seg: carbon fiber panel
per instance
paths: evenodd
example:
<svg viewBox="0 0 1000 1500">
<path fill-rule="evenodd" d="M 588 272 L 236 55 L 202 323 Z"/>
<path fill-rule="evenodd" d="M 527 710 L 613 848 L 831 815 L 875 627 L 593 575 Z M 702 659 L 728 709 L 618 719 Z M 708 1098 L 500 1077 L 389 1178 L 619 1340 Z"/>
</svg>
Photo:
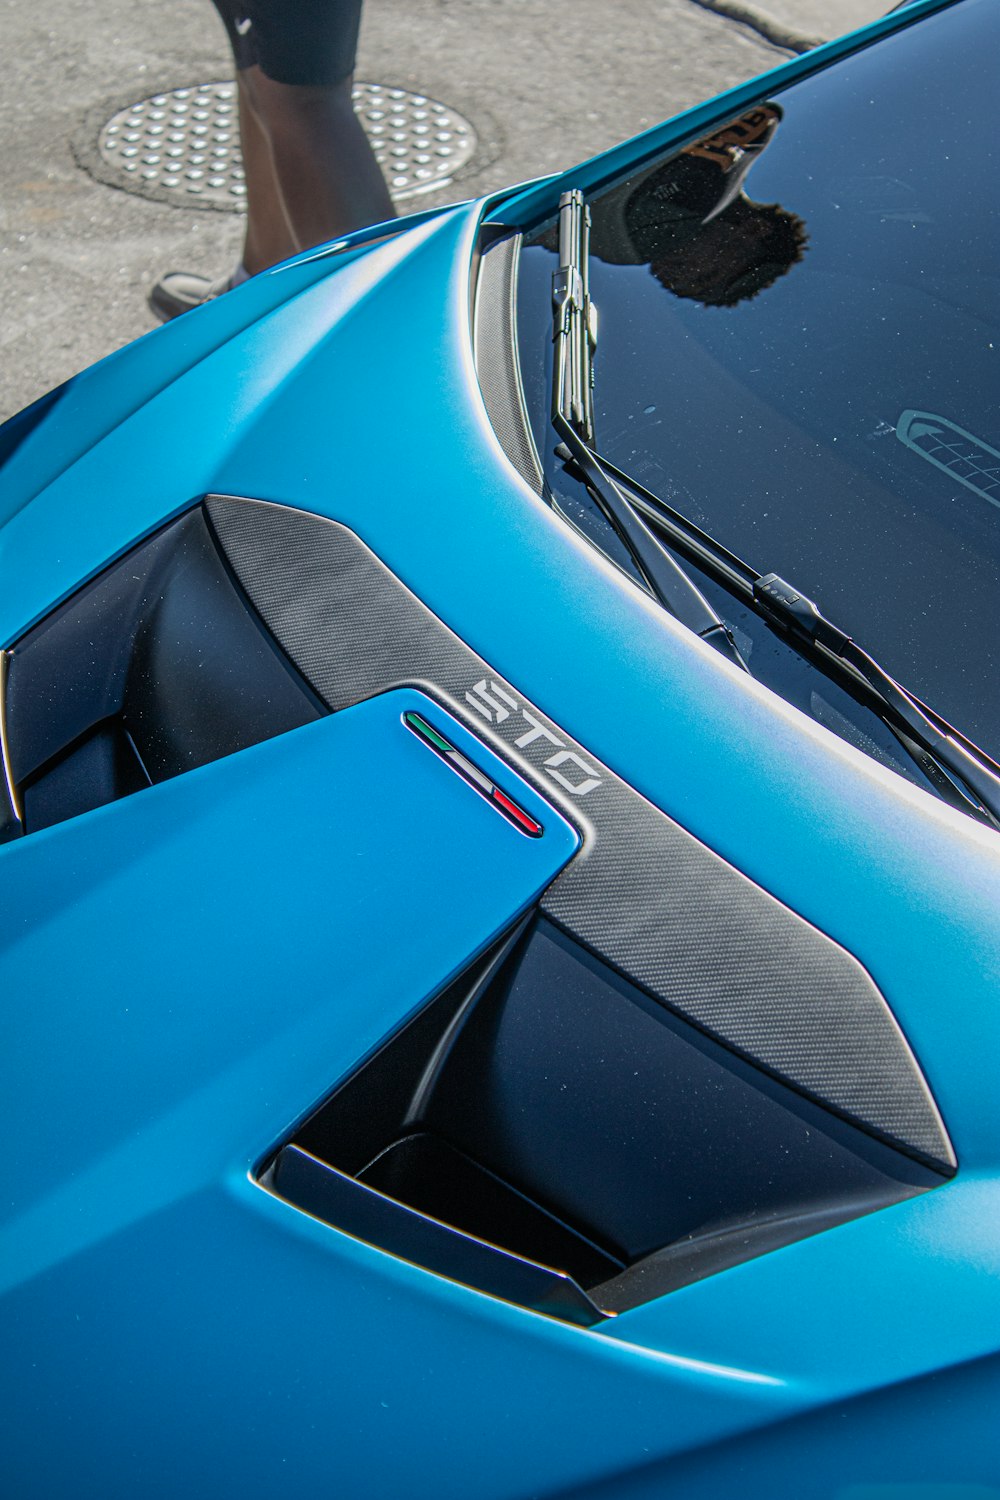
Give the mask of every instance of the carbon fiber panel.
<svg viewBox="0 0 1000 1500">
<path fill-rule="evenodd" d="M 401 684 L 421 684 L 496 748 L 583 829 L 585 847 L 550 887 L 541 903 L 548 916 L 664 1003 L 758 1065 L 854 1122 L 947 1170 L 956 1165 L 952 1148 L 924 1077 L 890 1010 L 867 971 L 847 952 L 716 855 L 616 776 L 499 678 L 405 587 L 352 532 L 332 521 L 272 504 L 213 496 L 206 507 L 229 561 L 264 622 L 322 698 L 336 711 Z"/>
<path fill-rule="evenodd" d="M 518 259 L 522 236 L 518 234 L 509 237 L 488 249 L 482 256 L 477 284 L 475 327 L 475 355 L 478 378 L 490 421 L 507 456 L 535 493 L 542 495 L 543 480 L 525 409 L 521 386 L 515 309 Z"/>
</svg>

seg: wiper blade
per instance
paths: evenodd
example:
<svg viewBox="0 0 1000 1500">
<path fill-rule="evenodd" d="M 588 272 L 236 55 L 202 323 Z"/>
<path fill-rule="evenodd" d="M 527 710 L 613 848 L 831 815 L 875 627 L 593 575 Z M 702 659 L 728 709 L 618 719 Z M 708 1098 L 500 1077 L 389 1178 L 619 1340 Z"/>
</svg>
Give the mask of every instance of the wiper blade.
<svg viewBox="0 0 1000 1500">
<path fill-rule="evenodd" d="M 774 573 L 762 575 L 673 508 L 605 458 L 594 455 L 609 477 L 628 488 L 638 508 L 697 566 L 784 633 L 814 648 L 813 657 L 824 671 L 834 667 L 854 689 L 860 687 L 873 708 L 925 772 L 946 801 L 1000 829 L 1000 765 L 890 675 L 866 650 L 824 616 L 815 602 Z"/>
<path fill-rule="evenodd" d="M 822 615 L 815 603 L 773 572 L 757 579 L 753 590 L 763 612 L 778 619 L 796 635 L 819 646 L 857 673 L 887 713 L 886 722 L 903 730 L 902 739 L 910 738 L 950 775 L 971 795 L 974 807 L 993 827 L 1000 828 L 1000 767 L 938 716 L 930 711 L 900 684 L 861 646 Z"/>
<path fill-rule="evenodd" d="M 924 771 L 944 799 L 1000 830 L 1000 765 L 895 680 L 867 651 L 824 617 L 817 605 L 773 572 L 763 576 L 604 457 L 594 448 L 593 369 L 598 324 L 589 289 L 590 211 L 578 189 L 559 198 L 559 267 L 553 277 L 553 367 L 552 424 L 562 442 L 556 454 L 574 466 L 633 560 L 651 592 L 668 611 L 744 669 L 748 669 L 726 625 L 677 560 L 659 541 L 658 532 L 716 581 L 782 631 L 810 647 L 817 664 L 829 672 L 831 667 L 861 694 Z"/>
<path fill-rule="evenodd" d="M 743 670 L 748 670 L 725 624 L 677 560 L 669 552 L 608 475 L 593 448 L 593 360 L 596 347 L 596 313 L 589 296 L 589 242 L 590 212 L 579 190 L 571 190 L 560 197 L 559 238 L 559 266 L 553 277 L 553 368 L 552 423 L 564 449 L 632 559 L 643 580 L 659 603 L 701 638 L 712 644 Z"/>
<path fill-rule="evenodd" d="M 651 593 L 666 610 L 702 639 L 711 644 L 743 670 L 749 670 L 727 627 L 695 583 L 659 541 L 651 528 L 643 521 L 603 470 L 600 461 L 567 424 L 557 417 L 553 421 L 565 444 L 565 455 L 574 465 L 628 551 Z"/>
<path fill-rule="evenodd" d="M 588 444 L 593 442 L 593 361 L 597 340 L 597 317 L 589 292 L 589 244 L 591 215 L 580 190 L 572 190 L 561 195 L 559 211 L 559 266 L 553 277 L 552 291 L 555 351 L 554 364 L 553 409 L 561 414 Z"/>
<path fill-rule="evenodd" d="M 682 513 L 676 510 L 603 455 L 598 455 L 602 468 L 617 483 L 627 488 L 637 509 L 652 522 L 660 533 L 664 534 L 710 576 L 748 603 L 752 603 L 752 584 L 760 575 L 740 558 L 731 552 Z"/>
</svg>

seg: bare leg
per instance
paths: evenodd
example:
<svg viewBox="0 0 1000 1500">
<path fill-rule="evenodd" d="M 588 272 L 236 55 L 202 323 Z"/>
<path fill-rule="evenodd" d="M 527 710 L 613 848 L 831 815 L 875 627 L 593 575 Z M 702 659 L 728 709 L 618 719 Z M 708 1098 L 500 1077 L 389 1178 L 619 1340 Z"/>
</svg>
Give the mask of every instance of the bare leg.
<svg viewBox="0 0 1000 1500">
<path fill-rule="evenodd" d="M 295 253 L 298 247 L 289 226 L 275 173 L 270 144 L 250 102 L 249 92 L 242 71 L 237 74 L 241 144 L 247 192 L 247 213 L 243 258 L 243 265 L 247 273 L 252 275 Z"/>
<path fill-rule="evenodd" d="M 395 217 L 388 190 L 365 134 L 353 110 L 350 78 L 332 87 L 280 84 L 265 76 L 257 65 L 238 71 L 241 136 L 247 191 L 247 213 L 242 272 L 253 275 L 292 255 L 359 228 Z M 161 319 L 171 318 L 222 293 L 234 284 L 232 275 L 213 283 L 204 277 L 181 271 L 163 275 L 150 292 L 150 306 Z"/>
<path fill-rule="evenodd" d="M 247 170 L 248 204 L 256 197 L 259 208 L 248 220 L 248 270 L 263 269 L 263 265 L 369 224 L 395 217 L 386 184 L 363 129 L 353 110 L 351 77 L 332 87 L 281 84 L 265 76 L 256 65 L 241 72 L 241 100 L 246 96 L 246 113 L 253 120 L 248 133 L 251 144 Z M 282 206 L 291 244 L 282 245 L 275 208 L 275 192 Z M 262 144 L 269 146 L 271 173 L 267 174 Z"/>
</svg>

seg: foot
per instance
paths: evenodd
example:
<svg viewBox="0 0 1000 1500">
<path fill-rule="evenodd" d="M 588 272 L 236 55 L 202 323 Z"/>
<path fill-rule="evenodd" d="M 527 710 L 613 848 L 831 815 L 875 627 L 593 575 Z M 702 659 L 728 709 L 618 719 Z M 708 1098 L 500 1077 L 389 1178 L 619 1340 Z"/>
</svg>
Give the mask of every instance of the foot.
<svg viewBox="0 0 1000 1500">
<path fill-rule="evenodd" d="M 225 293 L 246 279 L 241 266 L 225 276 L 215 280 L 192 273 L 177 271 L 165 274 L 151 289 L 148 300 L 151 309 L 161 321 L 167 321 Z"/>
</svg>

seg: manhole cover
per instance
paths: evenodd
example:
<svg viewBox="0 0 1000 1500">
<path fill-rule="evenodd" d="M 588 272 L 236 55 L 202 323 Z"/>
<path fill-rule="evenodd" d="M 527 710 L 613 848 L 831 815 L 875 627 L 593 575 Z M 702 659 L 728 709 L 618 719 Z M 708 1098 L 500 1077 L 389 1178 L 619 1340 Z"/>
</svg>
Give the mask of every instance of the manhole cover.
<svg viewBox="0 0 1000 1500">
<path fill-rule="evenodd" d="M 139 194 L 189 204 L 199 200 L 214 207 L 242 211 L 246 191 L 239 139 L 237 90 L 233 81 L 218 81 L 173 89 L 140 101 L 116 113 L 101 129 L 98 145 L 102 161 L 118 175 L 121 185 Z M 394 199 L 399 200 L 446 186 L 473 155 L 478 140 L 471 124 L 452 107 L 428 97 L 387 85 L 359 82 L 353 88 L 354 106 L 370 140 Z"/>
</svg>

